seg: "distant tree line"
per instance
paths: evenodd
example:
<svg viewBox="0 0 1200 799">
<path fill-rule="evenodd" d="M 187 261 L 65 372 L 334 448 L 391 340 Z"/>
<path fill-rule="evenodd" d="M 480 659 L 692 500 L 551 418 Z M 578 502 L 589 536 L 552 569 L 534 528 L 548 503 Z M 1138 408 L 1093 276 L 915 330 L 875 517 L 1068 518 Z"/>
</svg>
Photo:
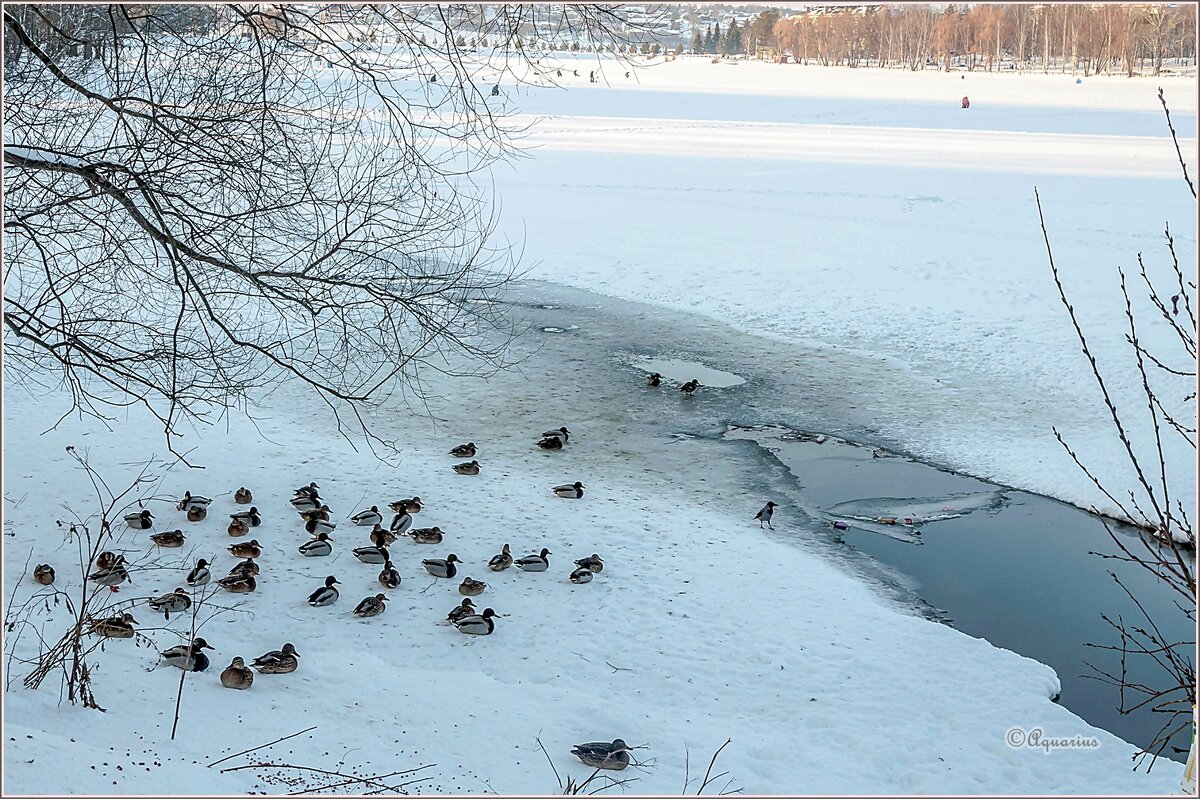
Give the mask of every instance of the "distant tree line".
<svg viewBox="0 0 1200 799">
<path fill-rule="evenodd" d="M 719 22 L 704 28 L 695 25 L 691 45 L 691 52 L 699 54 L 728 55 L 737 55 L 741 54 L 756 55 L 761 47 L 774 47 L 776 43 L 775 27 L 780 20 L 779 10 L 767 9 L 740 27 L 737 18 L 733 19 L 726 30 L 722 30 Z"/>
</svg>

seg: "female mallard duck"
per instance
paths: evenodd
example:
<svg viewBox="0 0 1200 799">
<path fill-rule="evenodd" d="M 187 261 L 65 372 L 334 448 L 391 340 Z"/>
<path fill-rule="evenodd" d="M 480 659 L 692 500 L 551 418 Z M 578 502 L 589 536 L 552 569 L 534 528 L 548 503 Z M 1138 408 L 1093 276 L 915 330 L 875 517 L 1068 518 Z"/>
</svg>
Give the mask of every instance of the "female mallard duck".
<svg viewBox="0 0 1200 799">
<path fill-rule="evenodd" d="M 561 498 L 582 498 L 584 486 L 581 482 L 577 481 L 575 483 L 556 486 L 551 490 L 555 495 Z"/>
<path fill-rule="evenodd" d="M 494 623 L 493 618 L 496 614 L 492 608 L 486 608 L 482 614 L 466 616 L 453 622 L 460 633 L 475 635 L 490 635 L 494 630 Z"/>
<path fill-rule="evenodd" d="M 442 578 L 451 578 L 455 577 L 457 572 L 455 563 L 462 563 L 454 554 L 450 554 L 446 559 L 426 559 L 422 561 L 422 565 L 432 576 Z"/>
<path fill-rule="evenodd" d="M 149 510 L 143 510 L 137 513 L 132 513 L 125 516 L 124 520 L 130 528 L 137 529 L 150 529 L 153 525 L 153 516 Z"/>
<path fill-rule="evenodd" d="M 401 578 L 398 572 L 393 566 L 391 561 L 387 560 L 378 576 L 378 582 L 385 587 L 392 589 L 398 587 L 401 582 Z"/>
<path fill-rule="evenodd" d="M 203 638 L 197 637 L 190 644 L 181 644 L 160 652 L 160 656 L 169 664 L 188 671 L 201 672 L 207 669 L 209 665 L 209 660 L 202 650 L 207 649 L 214 649 Z"/>
<path fill-rule="evenodd" d="M 416 496 L 408 500 L 404 500 L 400 502 L 401 510 L 410 514 L 414 514 L 420 512 L 423 507 L 420 497 Z"/>
<path fill-rule="evenodd" d="M 336 528 L 336 523 L 313 517 L 309 519 L 305 524 L 305 530 L 311 535 L 317 535 L 321 533 L 332 533 Z"/>
<path fill-rule="evenodd" d="M 308 557 L 319 556 L 327 556 L 332 553 L 332 548 L 328 534 L 324 532 L 317 534 L 317 537 L 300 546 L 298 550 L 301 554 Z"/>
<path fill-rule="evenodd" d="M 256 527 L 261 525 L 262 521 L 261 517 L 257 508 L 252 506 L 249 510 L 231 514 L 229 518 L 242 521 L 251 527 Z"/>
<path fill-rule="evenodd" d="M 91 632 L 96 635 L 113 638 L 133 638 L 136 631 L 132 624 L 139 623 L 130 613 L 126 612 L 119 617 L 106 618 L 94 621 L 91 627 Z"/>
<path fill-rule="evenodd" d="M 379 547 L 384 547 L 391 546 L 397 539 L 397 534 L 384 529 L 380 524 L 376 524 L 374 529 L 371 531 L 370 536 L 371 543 Z"/>
<path fill-rule="evenodd" d="M 610 743 L 602 742 L 593 742 L 580 744 L 572 748 L 571 754 L 576 756 L 585 764 L 591 767 L 600 769 L 623 770 L 630 764 L 629 748 L 622 739 L 616 739 Z"/>
<path fill-rule="evenodd" d="M 477 454 L 476 445 L 473 442 L 457 446 L 448 452 L 453 456 L 461 458 L 473 458 Z"/>
<path fill-rule="evenodd" d="M 285 643 L 281 650 L 274 650 L 261 655 L 249 665 L 264 674 L 278 674 L 294 672 L 298 666 L 298 653 L 291 643 Z"/>
<path fill-rule="evenodd" d="M 443 533 L 438 526 L 426 528 L 416 528 L 409 531 L 408 535 L 411 540 L 417 543 L 426 544 L 440 544 L 443 540 Z"/>
<path fill-rule="evenodd" d="M 188 586 L 201 586 L 207 584 L 211 577 L 208 561 L 204 559 L 199 559 L 195 568 L 189 572 L 185 580 Z"/>
<path fill-rule="evenodd" d="M 228 546 L 227 548 L 230 553 L 236 557 L 241 558 L 257 558 L 261 556 L 262 552 L 261 546 L 255 538 L 248 542 L 239 542 Z"/>
<path fill-rule="evenodd" d="M 234 494 L 234 499 L 235 503 L 244 505 L 253 503 L 253 496 L 251 491 L 247 488 L 243 486 L 238 489 Z"/>
<path fill-rule="evenodd" d="M 466 577 L 460 585 L 458 590 L 461 595 L 469 597 L 481 594 L 487 587 L 486 583 Z"/>
<path fill-rule="evenodd" d="M 230 576 L 257 576 L 260 572 L 260 567 L 252 558 L 248 558 L 231 567 Z"/>
<path fill-rule="evenodd" d="M 363 599 L 354 610 L 355 615 L 363 618 L 372 617 L 381 614 L 386 608 L 385 604 L 388 599 L 387 595 L 381 593 L 372 597 L 368 597 Z"/>
<path fill-rule="evenodd" d="M 453 466 L 453 469 L 456 473 L 464 475 L 478 475 L 480 472 L 480 467 L 477 461 L 473 460 L 469 462 L 457 464 Z"/>
<path fill-rule="evenodd" d="M 569 579 L 572 583 L 579 584 L 584 584 L 590 582 L 593 578 L 593 572 L 586 568 L 578 568 L 571 572 Z"/>
<path fill-rule="evenodd" d="M 117 560 L 112 566 L 100 569 L 88 576 L 88 579 L 101 585 L 107 586 L 114 592 L 118 590 L 118 586 L 122 583 L 129 580 L 129 575 L 124 565 L 124 556 L 117 556 Z"/>
<path fill-rule="evenodd" d="M 563 447 L 564 441 L 562 437 L 558 436 L 549 436 L 536 442 L 538 447 L 548 450 L 561 450 Z"/>
<path fill-rule="evenodd" d="M 396 514 L 390 525 L 390 532 L 398 536 L 405 534 L 413 522 L 412 516 L 407 512 L 402 510 Z"/>
<path fill-rule="evenodd" d="M 700 386 L 699 381 L 693 379 L 683 384 L 679 390 L 687 396 L 692 396 Z"/>
<path fill-rule="evenodd" d="M 205 508 L 212 503 L 212 499 L 197 495 L 191 495 L 189 491 L 185 491 L 184 495 L 177 505 L 177 510 L 186 511 L 193 507 L 198 507 Z"/>
<path fill-rule="evenodd" d="M 561 438 L 564 444 L 569 440 L 569 430 L 564 426 L 556 430 L 547 431 L 542 433 L 543 438 L 557 437 Z"/>
<path fill-rule="evenodd" d="M 488 568 L 495 572 L 502 571 L 510 567 L 514 562 L 510 552 L 510 546 L 506 543 L 502 548 L 502 552 L 491 558 L 488 564 Z"/>
<path fill-rule="evenodd" d="M 324 586 L 314 591 L 308 598 L 308 603 L 312 606 L 317 607 L 329 605 L 336 601 L 339 597 L 339 591 L 333 586 L 339 583 L 334 576 L 328 576 L 325 580 Z"/>
<path fill-rule="evenodd" d="M 217 581 L 217 585 L 233 593 L 247 593 L 256 591 L 256 578 L 252 575 L 232 574 Z"/>
<path fill-rule="evenodd" d="M 365 510 L 353 516 L 351 520 L 355 525 L 366 526 L 371 525 L 371 526 L 380 524 L 383 518 L 377 506 L 372 506 L 369 510 Z"/>
<path fill-rule="evenodd" d="M 315 482 L 311 482 L 306 486 L 302 486 L 294 490 L 294 495 L 298 496 L 306 496 L 317 497 L 319 488 Z"/>
<path fill-rule="evenodd" d="M 54 583 L 55 577 L 54 569 L 48 564 L 39 564 L 34 568 L 33 577 L 37 583 L 43 585 L 50 585 Z"/>
<path fill-rule="evenodd" d="M 362 562 L 370 564 L 385 564 L 389 559 L 389 555 L 387 549 L 383 547 L 373 546 L 366 546 L 353 549 L 352 553 L 356 558 Z"/>
<path fill-rule="evenodd" d="M 189 507 L 186 512 L 186 517 L 189 522 L 200 522 L 207 518 L 207 507 L 197 505 Z"/>
<path fill-rule="evenodd" d="M 329 521 L 331 516 L 332 511 L 327 504 L 322 504 L 317 509 L 298 511 L 301 517 L 306 521 L 313 520 Z"/>
<path fill-rule="evenodd" d="M 656 372 L 652 374 L 647 376 L 646 381 L 647 385 L 651 387 L 656 387 L 660 386 L 662 375 Z"/>
<path fill-rule="evenodd" d="M 175 548 L 182 547 L 185 541 L 185 536 L 181 528 L 176 530 L 167 532 L 162 532 L 150 535 L 150 539 L 158 546 L 166 548 Z"/>
<path fill-rule="evenodd" d="M 151 598 L 148 603 L 152 610 L 163 612 L 168 622 L 172 613 L 186 612 L 192 606 L 192 601 L 186 590 L 180 586 L 174 592 Z"/>
<path fill-rule="evenodd" d="M 232 537 L 239 537 L 248 534 L 249 530 L 249 524 L 244 520 L 234 518 L 236 519 L 231 519 L 227 529 L 228 534 Z"/>
<path fill-rule="evenodd" d="M 227 668 L 220 674 L 220 682 L 226 688 L 243 690 L 250 688 L 254 679 L 253 671 L 245 666 L 243 657 L 235 657 Z"/>
<path fill-rule="evenodd" d="M 547 555 L 552 553 L 546 548 L 542 548 L 539 554 L 531 554 L 515 561 L 516 567 L 522 571 L 537 572 L 546 571 L 548 568 L 548 560 Z"/>
<path fill-rule="evenodd" d="M 584 568 L 595 573 L 600 573 L 603 569 L 603 562 L 598 554 L 593 554 L 589 557 L 574 561 L 575 565 L 580 568 Z"/>
<path fill-rule="evenodd" d="M 450 611 L 447 618 L 452 623 L 475 614 L 475 606 L 470 598 L 464 598 L 461 604 Z"/>
</svg>

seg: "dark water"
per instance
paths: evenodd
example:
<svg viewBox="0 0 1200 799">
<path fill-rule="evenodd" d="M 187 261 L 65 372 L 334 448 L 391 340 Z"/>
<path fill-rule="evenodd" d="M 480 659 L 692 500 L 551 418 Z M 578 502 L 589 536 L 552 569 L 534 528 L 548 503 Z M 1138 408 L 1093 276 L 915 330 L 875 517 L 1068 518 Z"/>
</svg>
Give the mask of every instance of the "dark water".
<svg viewBox="0 0 1200 799">
<path fill-rule="evenodd" d="M 577 387 L 614 408 L 614 421 L 659 437 L 667 433 L 692 440 L 702 457 L 738 459 L 729 469 L 730 485 L 713 488 L 759 497 L 770 496 L 781 504 L 774 534 L 826 557 L 833 557 L 908 608 L 1053 667 L 1062 682 L 1060 702 L 1082 718 L 1137 745 L 1148 745 L 1167 718 L 1146 710 L 1120 715 L 1117 689 L 1092 678 L 1088 662 L 1107 670 L 1119 669 L 1118 657 L 1088 644 L 1117 644 L 1120 638 L 1100 614 L 1141 621 L 1139 612 L 1107 572 L 1116 572 L 1173 640 L 1194 641 L 1194 627 L 1174 605 L 1175 594 L 1141 568 L 1092 555 L 1118 551 L 1097 519 L 1064 503 L 977 480 L 907 458 L 867 427 L 847 422 L 844 413 L 858 364 L 827 361 L 821 370 L 811 368 L 822 353 L 745 334 L 712 321 L 534 281 L 519 283 L 511 297 L 516 316 L 531 326 L 525 341 L 540 349 L 536 356 L 583 363 L 591 383 Z M 744 377 L 743 385 L 703 390 L 691 403 L 660 401 L 652 409 L 635 399 L 645 373 L 635 364 L 643 357 L 694 361 Z M 912 514 L 962 515 L 907 528 L 866 523 L 842 532 L 830 528 L 829 519 L 881 515 L 891 508 Z M 1128 664 L 1132 681 L 1161 686 L 1164 674 L 1155 665 L 1134 660 Z M 864 444 L 793 439 L 787 431 L 817 431 Z M 736 427 L 780 426 L 746 441 Z M 1185 747 L 1190 737 L 1181 733 L 1173 743 Z"/>
</svg>

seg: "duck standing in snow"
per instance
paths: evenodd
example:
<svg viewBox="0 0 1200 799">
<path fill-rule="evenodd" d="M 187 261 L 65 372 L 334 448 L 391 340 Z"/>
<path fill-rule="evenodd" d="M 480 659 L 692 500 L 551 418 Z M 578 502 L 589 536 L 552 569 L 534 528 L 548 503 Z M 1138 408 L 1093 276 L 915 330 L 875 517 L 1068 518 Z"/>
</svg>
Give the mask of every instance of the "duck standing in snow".
<svg viewBox="0 0 1200 799">
<path fill-rule="evenodd" d="M 220 675 L 220 683 L 226 688 L 242 690 L 250 688 L 253 683 L 254 677 L 253 671 L 245 666 L 243 657 L 234 657 L 231 663 Z"/>
<path fill-rule="evenodd" d="M 473 458 L 477 455 L 476 445 L 472 442 L 465 444 L 456 446 L 452 450 L 448 451 L 450 455 L 460 458 Z"/>
<path fill-rule="evenodd" d="M 355 525 L 364 526 L 373 526 L 378 525 L 382 522 L 383 518 L 377 506 L 373 506 L 369 509 L 361 512 L 353 516 L 351 520 Z"/>
<path fill-rule="evenodd" d="M 428 573 L 437 578 L 452 578 L 456 576 L 457 570 L 455 564 L 463 562 L 456 558 L 456 554 L 451 554 L 445 559 L 426 559 L 421 562 Z"/>
<path fill-rule="evenodd" d="M 188 671 L 199 672 L 205 671 L 209 665 L 209 660 L 202 650 L 207 649 L 214 649 L 203 638 L 197 637 L 189 644 L 181 644 L 160 652 L 160 657 L 168 664 Z"/>
<path fill-rule="evenodd" d="M 212 499 L 196 495 L 191 495 L 189 491 L 185 491 L 184 495 L 177 505 L 177 510 L 186 511 L 193 507 L 200 507 L 205 508 L 212 503 Z"/>
<path fill-rule="evenodd" d="M 577 567 L 587 569 L 594 573 L 600 573 L 603 569 L 603 562 L 598 554 L 593 553 L 591 556 L 573 562 Z"/>
<path fill-rule="evenodd" d="M 488 567 L 491 571 L 498 572 L 505 570 L 513 565 L 513 559 L 511 555 L 509 543 L 503 545 L 501 553 L 492 557 L 488 563 Z"/>
<path fill-rule="evenodd" d="M 253 503 L 253 496 L 250 490 L 243 486 L 235 491 L 234 498 L 235 503 L 245 505 Z"/>
<path fill-rule="evenodd" d="M 322 556 L 328 556 L 333 551 L 328 533 L 322 532 L 313 539 L 300 546 L 298 550 L 301 554 L 307 557 Z"/>
<path fill-rule="evenodd" d="M 257 508 L 253 506 L 247 511 L 242 511 L 234 514 L 230 514 L 230 518 L 241 521 L 250 527 L 255 527 L 260 526 L 262 522 L 261 517 Z"/>
<path fill-rule="evenodd" d="M 358 547 L 353 550 L 353 555 L 359 560 L 364 563 L 371 564 L 385 564 L 389 559 L 389 554 L 386 548 L 374 546 Z"/>
<path fill-rule="evenodd" d="M 439 527 L 435 526 L 427 528 L 415 528 L 409 531 L 408 535 L 410 539 L 416 543 L 427 544 L 440 544 L 443 540 L 443 533 Z"/>
<path fill-rule="evenodd" d="M 211 577 L 208 561 L 204 559 L 199 559 L 195 568 L 190 571 L 185 580 L 186 584 L 193 587 L 207 584 Z"/>
<path fill-rule="evenodd" d="M 239 542 L 228 546 L 227 548 L 230 553 L 236 557 L 241 558 L 256 558 L 260 557 L 262 553 L 261 546 L 255 538 L 248 542 Z"/>
<path fill-rule="evenodd" d="M 537 446 L 546 450 L 562 450 L 564 443 L 564 439 L 559 436 L 548 436 L 536 442 Z"/>
<path fill-rule="evenodd" d="M 102 619 L 93 622 L 91 626 L 91 632 L 96 635 L 112 638 L 133 638 L 136 631 L 132 625 L 139 622 L 127 611 L 120 616 Z"/>
<path fill-rule="evenodd" d="M 35 568 L 33 573 L 34 581 L 41 585 L 53 585 L 55 578 L 55 573 L 53 568 L 48 564 L 38 564 Z"/>
<path fill-rule="evenodd" d="M 250 666 L 265 674 L 274 674 L 293 673 L 298 667 L 298 655 L 292 643 L 285 643 L 281 650 L 273 650 L 262 655 L 252 661 Z"/>
<path fill-rule="evenodd" d="M 548 560 L 547 555 L 552 553 L 546 548 L 542 548 L 539 554 L 531 554 L 515 561 L 516 567 L 522 571 L 535 572 L 540 572 L 548 570 Z"/>
<path fill-rule="evenodd" d="M 412 516 L 408 512 L 401 510 L 394 517 L 390 524 L 389 531 L 397 536 L 405 534 L 413 522 Z"/>
<path fill-rule="evenodd" d="M 393 589 L 399 586 L 401 582 L 401 577 L 390 560 L 387 560 L 378 576 L 378 582 L 386 588 Z"/>
<path fill-rule="evenodd" d="M 452 609 L 446 617 L 452 623 L 471 615 L 475 615 L 475 609 L 472 600 L 468 598 L 464 598 L 461 604 Z"/>
<path fill-rule="evenodd" d="M 584 486 L 581 482 L 577 481 L 575 483 L 556 486 L 551 490 L 555 495 L 561 498 L 582 498 Z"/>
<path fill-rule="evenodd" d="M 386 602 L 389 597 L 385 594 L 381 593 L 371 597 L 364 598 L 353 611 L 355 615 L 363 618 L 367 618 L 379 615 L 386 609 Z"/>
<path fill-rule="evenodd" d="M 217 585 L 224 589 L 234 593 L 247 593 L 254 592 L 257 586 L 255 576 L 247 574 L 231 574 L 216 581 Z"/>
<path fill-rule="evenodd" d="M 475 580 L 469 577 L 465 577 L 458 590 L 461 595 L 469 597 L 481 594 L 486 589 L 487 584 L 481 581 Z"/>
<path fill-rule="evenodd" d="M 469 462 L 457 464 L 452 467 L 456 473 L 464 475 L 478 475 L 480 472 L 480 467 L 477 461 L 473 460 Z"/>
<path fill-rule="evenodd" d="M 494 630 L 495 625 L 493 619 L 495 612 L 492 608 L 486 608 L 482 614 L 466 616 L 453 622 L 459 632 L 474 635 L 490 635 Z"/>
<path fill-rule="evenodd" d="M 572 571 L 569 577 L 570 581 L 575 584 L 584 584 L 590 582 L 593 578 L 593 572 L 586 568 L 581 567 Z"/>
<path fill-rule="evenodd" d="M 562 439 L 562 443 L 567 443 L 570 435 L 569 431 L 565 426 L 555 430 L 547 431 L 542 433 L 542 438 L 558 437 Z"/>
<path fill-rule="evenodd" d="M 646 381 L 647 386 L 652 387 L 656 387 L 660 386 L 662 377 L 660 373 L 656 372 L 647 376 Z"/>
<path fill-rule="evenodd" d="M 141 512 L 128 514 L 123 518 L 131 529 L 150 529 L 153 525 L 153 516 L 149 510 L 142 510 Z"/>
<path fill-rule="evenodd" d="M 338 582 L 335 576 L 328 576 L 325 580 L 324 586 L 314 591 L 308 598 L 308 604 L 315 607 L 320 607 L 329 605 L 336 601 L 339 596 L 339 592 L 334 586 Z"/>
<path fill-rule="evenodd" d="M 185 541 L 185 535 L 181 529 L 177 529 L 173 531 L 166 531 L 149 535 L 151 541 L 159 547 L 170 548 L 177 548 L 182 547 Z"/>
<path fill-rule="evenodd" d="M 616 739 L 610 743 L 594 742 L 580 744 L 572 748 L 571 754 L 576 756 L 585 764 L 591 767 L 600 769 L 623 770 L 630 764 L 629 748 L 622 739 Z"/>
<path fill-rule="evenodd" d="M 179 587 L 174 592 L 151 598 L 148 603 L 152 610 L 163 612 L 165 618 L 168 622 L 171 614 L 185 612 L 191 608 L 192 601 L 185 588 Z"/>
<path fill-rule="evenodd" d="M 107 568 L 101 568 L 88 576 L 89 580 L 108 587 L 115 593 L 120 584 L 131 579 L 124 565 L 125 561 L 124 556 L 116 556 L 115 562 Z"/>
<path fill-rule="evenodd" d="M 756 515 L 754 518 L 760 521 L 760 530 L 764 523 L 771 529 L 774 529 L 770 522 L 773 515 L 774 509 L 778 505 L 772 501 L 769 501 Z"/>
</svg>

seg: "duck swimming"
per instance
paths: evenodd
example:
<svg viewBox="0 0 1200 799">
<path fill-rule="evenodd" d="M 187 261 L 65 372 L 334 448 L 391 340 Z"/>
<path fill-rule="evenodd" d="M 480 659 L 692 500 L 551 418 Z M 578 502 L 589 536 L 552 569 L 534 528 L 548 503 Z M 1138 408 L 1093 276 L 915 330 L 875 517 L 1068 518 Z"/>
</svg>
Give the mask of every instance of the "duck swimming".
<svg viewBox="0 0 1200 799">
<path fill-rule="evenodd" d="M 321 532 L 313 539 L 300 546 L 298 550 L 301 554 L 307 557 L 322 556 L 328 556 L 332 551 L 332 547 L 329 541 L 329 537 L 327 533 Z"/>
<path fill-rule="evenodd" d="M 254 677 L 253 671 L 245 666 L 243 657 L 235 657 L 227 668 L 220 674 L 220 681 L 223 687 L 242 690 L 250 688 L 253 683 Z"/>
<path fill-rule="evenodd" d="M 486 583 L 466 577 L 460 585 L 458 590 L 461 595 L 469 597 L 481 594 L 487 587 Z"/>
<path fill-rule="evenodd" d="M 700 386 L 699 381 L 693 379 L 683 384 L 679 389 L 682 392 L 687 396 L 692 396 Z"/>
<path fill-rule="evenodd" d="M 371 597 L 364 598 L 354 610 L 354 614 L 360 617 L 365 618 L 372 617 L 381 614 L 386 608 L 387 595 L 381 593 Z"/>
<path fill-rule="evenodd" d="M 488 568 L 495 572 L 503 571 L 513 565 L 513 559 L 510 552 L 510 546 L 506 543 L 502 548 L 502 552 L 491 558 L 488 564 Z"/>
<path fill-rule="evenodd" d="M 422 561 L 422 565 L 432 576 L 440 578 L 451 578 L 455 577 L 457 572 L 455 564 L 461 562 L 454 554 L 450 554 L 446 559 L 426 559 Z"/>
<path fill-rule="evenodd" d="M 183 644 L 172 647 L 160 653 L 160 657 L 169 664 L 188 671 L 201 672 L 207 669 L 209 665 L 209 660 L 202 650 L 207 649 L 214 649 L 203 638 L 197 637 L 189 645 Z"/>
<path fill-rule="evenodd" d="M 298 666 L 298 655 L 292 643 L 285 643 L 281 650 L 273 650 L 262 655 L 252 661 L 250 666 L 265 674 L 278 674 L 294 672 Z"/>
<path fill-rule="evenodd" d="M 393 566 L 391 561 L 387 560 L 378 576 L 378 582 L 386 588 L 393 589 L 399 586 L 401 582 L 401 578 L 398 572 Z"/>
<path fill-rule="evenodd" d="M 478 475 L 480 472 L 480 467 L 477 461 L 473 460 L 469 462 L 457 464 L 453 466 L 453 469 L 456 473 L 464 475 Z"/>
<path fill-rule="evenodd" d="M 482 614 L 466 616 L 453 622 L 459 632 L 474 635 L 490 635 L 494 630 L 495 625 L 493 619 L 495 612 L 492 608 L 486 608 Z"/>
<path fill-rule="evenodd" d="M 661 383 L 662 375 L 656 372 L 646 377 L 646 381 L 647 385 L 651 387 L 658 387 Z"/>
<path fill-rule="evenodd" d="M 450 450 L 448 454 L 461 458 L 474 458 L 477 453 L 475 444 L 472 442 L 467 444 L 459 445 Z"/>
<path fill-rule="evenodd" d="M 132 513 L 125 516 L 124 520 L 131 529 L 150 529 L 153 525 L 153 516 L 149 510 L 143 510 L 137 513 Z"/>
<path fill-rule="evenodd" d="M 547 555 L 552 553 L 546 548 L 542 548 L 539 554 L 532 554 L 515 561 L 516 567 L 522 571 L 535 572 L 547 571 L 548 567 L 548 560 Z"/>
<path fill-rule="evenodd" d="M 338 583 L 335 576 L 328 576 L 325 580 L 324 586 L 314 591 L 308 598 L 308 604 L 315 607 L 321 607 L 334 603 L 339 597 L 339 591 L 333 586 Z"/>
<path fill-rule="evenodd" d="M 378 525 L 382 522 L 383 518 L 377 506 L 372 506 L 369 510 L 365 510 L 353 516 L 350 520 L 356 525 L 364 526 L 373 525 Z"/>
<path fill-rule="evenodd" d="M 554 487 L 552 491 L 555 495 L 561 498 L 582 498 L 584 487 L 582 483 L 577 481 L 573 484 L 566 484 Z"/>
</svg>

